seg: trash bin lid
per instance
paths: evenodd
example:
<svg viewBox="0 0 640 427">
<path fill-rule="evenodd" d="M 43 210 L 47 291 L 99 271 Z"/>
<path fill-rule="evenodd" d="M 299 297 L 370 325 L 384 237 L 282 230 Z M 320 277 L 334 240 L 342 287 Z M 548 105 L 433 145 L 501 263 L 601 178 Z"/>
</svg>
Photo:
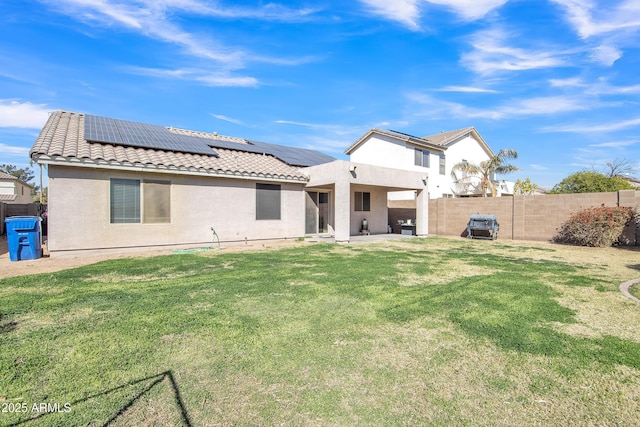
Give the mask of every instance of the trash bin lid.
<svg viewBox="0 0 640 427">
<path fill-rule="evenodd" d="M 29 230 L 34 228 L 41 220 L 41 218 L 36 216 L 14 216 L 12 217 L 5 218 L 5 222 L 7 226 L 7 229 L 16 230 Z"/>
</svg>

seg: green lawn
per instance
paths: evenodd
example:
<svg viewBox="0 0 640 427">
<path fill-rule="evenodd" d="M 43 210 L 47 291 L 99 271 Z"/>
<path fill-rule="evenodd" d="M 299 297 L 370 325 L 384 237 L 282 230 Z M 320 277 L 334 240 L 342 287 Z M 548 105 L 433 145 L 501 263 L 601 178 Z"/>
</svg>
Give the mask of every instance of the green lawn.
<svg viewBox="0 0 640 427">
<path fill-rule="evenodd" d="M 620 294 L 619 283 L 637 276 L 638 252 L 612 249 L 570 248 L 560 246 L 433 238 L 369 245 L 302 244 L 295 248 L 236 253 L 221 251 L 114 260 L 61 272 L 0 280 L 0 425 L 375 425 L 637 425 L 640 417 L 640 307 Z"/>
</svg>

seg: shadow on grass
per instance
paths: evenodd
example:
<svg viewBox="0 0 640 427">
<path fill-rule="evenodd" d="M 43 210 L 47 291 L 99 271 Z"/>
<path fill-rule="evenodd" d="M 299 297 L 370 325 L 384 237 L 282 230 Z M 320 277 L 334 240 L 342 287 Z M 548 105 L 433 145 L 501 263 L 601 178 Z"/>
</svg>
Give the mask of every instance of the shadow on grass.
<svg viewBox="0 0 640 427">
<path fill-rule="evenodd" d="M 12 331 L 17 327 L 17 323 L 15 321 L 11 321 L 5 322 L 5 318 L 6 316 L 0 314 L 0 334 L 3 334 L 8 333 Z"/>
<path fill-rule="evenodd" d="M 394 304 L 382 310 L 382 315 L 391 321 L 402 322 L 414 320 L 424 316 L 444 317 L 456 325 L 469 336 L 490 341 L 504 350 L 537 355 L 563 358 L 577 362 L 579 366 L 595 363 L 612 366 L 618 364 L 640 369 L 640 344 L 611 336 L 592 338 L 576 337 L 560 331 L 553 325 L 577 323 L 574 311 L 559 304 L 556 298 L 559 294 L 549 286 L 532 277 L 524 277 L 518 273 L 498 273 L 489 276 L 458 280 L 446 286 L 437 286 L 414 290 L 408 290 L 396 296 Z"/>
<path fill-rule="evenodd" d="M 179 409 L 182 424 L 188 427 L 192 426 L 191 420 L 184 404 L 176 381 L 171 371 L 169 370 L 159 374 L 136 380 L 123 384 L 119 386 L 75 401 L 70 403 L 71 407 L 88 401 L 97 398 L 109 395 L 109 394 L 120 391 L 128 387 L 148 381 L 152 382 L 144 388 L 126 403 L 102 425 L 105 427 L 110 426 L 117 422 L 122 415 L 148 393 L 165 381 L 168 381 L 172 389 L 175 402 Z M 24 425 L 44 418 L 50 415 L 58 414 L 55 412 L 47 412 L 34 417 L 11 424 L 8 426 L 15 426 Z"/>
</svg>

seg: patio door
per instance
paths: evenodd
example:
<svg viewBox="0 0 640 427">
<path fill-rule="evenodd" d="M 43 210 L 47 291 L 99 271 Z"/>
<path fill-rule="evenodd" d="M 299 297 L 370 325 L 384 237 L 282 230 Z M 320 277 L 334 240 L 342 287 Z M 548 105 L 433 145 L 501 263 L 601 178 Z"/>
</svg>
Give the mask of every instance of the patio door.
<svg viewBox="0 0 640 427">
<path fill-rule="evenodd" d="M 306 192 L 306 211 L 305 234 L 323 234 L 328 233 L 329 207 L 329 193 L 325 192 Z"/>
</svg>

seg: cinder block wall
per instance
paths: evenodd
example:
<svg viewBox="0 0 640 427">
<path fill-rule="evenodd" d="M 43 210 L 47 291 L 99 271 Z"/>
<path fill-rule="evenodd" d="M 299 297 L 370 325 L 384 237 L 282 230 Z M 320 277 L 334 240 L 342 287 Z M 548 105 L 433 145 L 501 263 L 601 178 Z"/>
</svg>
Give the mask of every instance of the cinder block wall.
<svg viewBox="0 0 640 427">
<path fill-rule="evenodd" d="M 524 196 L 489 198 L 471 198 L 433 199 L 429 201 L 429 234 L 435 235 L 461 236 L 466 234 L 466 226 L 470 216 L 475 213 L 496 215 L 500 226 L 499 238 L 503 239 L 548 241 L 552 239 L 560 225 L 568 219 L 571 214 L 586 208 L 600 206 L 621 206 L 634 207 L 640 211 L 640 191 L 627 190 L 619 192 Z M 637 230 L 629 229 L 625 233 L 633 242 Z"/>
</svg>

